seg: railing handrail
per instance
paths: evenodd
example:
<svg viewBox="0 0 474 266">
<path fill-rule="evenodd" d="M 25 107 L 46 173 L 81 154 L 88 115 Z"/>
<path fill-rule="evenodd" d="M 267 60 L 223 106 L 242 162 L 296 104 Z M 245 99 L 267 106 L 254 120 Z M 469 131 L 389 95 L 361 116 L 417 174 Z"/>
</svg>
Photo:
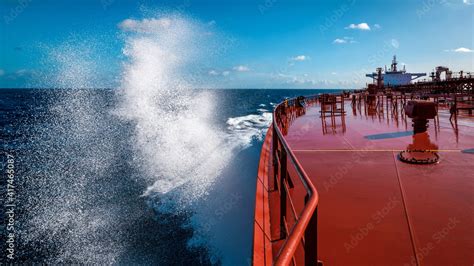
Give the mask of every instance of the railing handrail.
<svg viewBox="0 0 474 266">
<path fill-rule="evenodd" d="M 308 194 L 309 198 L 300 217 L 289 233 L 288 231 L 288 236 L 279 253 L 276 259 L 275 265 L 289 265 L 298 247 L 298 246 L 304 235 L 307 227 L 317 207 L 319 200 L 318 192 L 305 171 L 290 148 L 278 126 L 276 117 L 278 108 L 280 108 L 286 102 L 283 102 L 276 106 L 273 112 L 273 128 L 277 135 L 279 140 L 290 159 L 292 163 L 295 167 L 296 171 Z"/>
</svg>

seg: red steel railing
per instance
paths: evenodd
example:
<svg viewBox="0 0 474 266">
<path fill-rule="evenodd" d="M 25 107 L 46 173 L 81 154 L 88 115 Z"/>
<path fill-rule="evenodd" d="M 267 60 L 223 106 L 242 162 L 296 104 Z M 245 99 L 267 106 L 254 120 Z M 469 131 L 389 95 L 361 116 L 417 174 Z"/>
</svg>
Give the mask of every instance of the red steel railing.
<svg viewBox="0 0 474 266">
<path fill-rule="evenodd" d="M 319 197 L 315 187 L 287 143 L 281 131 L 287 132 L 289 126 L 288 117 L 295 111 L 298 99 L 292 99 L 278 105 L 273 112 L 273 141 L 274 191 L 278 190 L 280 197 L 280 240 L 285 240 L 274 261 L 274 265 L 295 265 L 302 260 L 300 251 L 296 257 L 295 254 L 300 246 L 304 252 L 304 265 L 318 265 L 317 254 L 317 208 Z M 293 185 L 294 179 L 290 176 L 288 167 L 293 167 L 299 180 L 301 181 L 307 193 L 304 200 L 304 207 L 299 218 L 295 209 L 295 205 L 290 193 L 290 190 Z M 287 221 L 287 201 L 290 203 L 291 213 L 294 217 L 295 221 L 294 225 L 289 228 Z M 308 102 L 316 98 L 306 98 Z"/>
</svg>

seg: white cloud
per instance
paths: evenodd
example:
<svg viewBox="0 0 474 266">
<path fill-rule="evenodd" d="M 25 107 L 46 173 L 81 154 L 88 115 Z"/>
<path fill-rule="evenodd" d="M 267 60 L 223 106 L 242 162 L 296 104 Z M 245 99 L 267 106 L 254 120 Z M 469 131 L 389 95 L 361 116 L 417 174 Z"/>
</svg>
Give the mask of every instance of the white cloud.
<svg viewBox="0 0 474 266">
<path fill-rule="evenodd" d="M 220 74 L 218 72 L 214 70 L 211 70 L 207 73 L 212 76 L 216 76 Z"/>
<path fill-rule="evenodd" d="M 349 29 L 364 30 L 369 31 L 371 30 L 370 26 L 366 23 L 361 23 L 357 24 L 351 24 L 344 29 Z"/>
<path fill-rule="evenodd" d="M 304 61 L 309 60 L 309 57 L 305 55 L 299 55 L 297 56 L 293 57 L 292 56 L 291 61 Z"/>
<path fill-rule="evenodd" d="M 278 72 L 277 77 L 284 78 L 290 78 L 291 77 L 292 79 L 292 76 L 281 73 L 279 73 Z"/>
<path fill-rule="evenodd" d="M 237 66 L 233 67 L 233 70 L 239 72 L 247 72 L 251 70 L 246 66 L 242 65 Z"/>
<path fill-rule="evenodd" d="M 228 76 L 230 73 L 231 72 L 226 70 L 221 72 L 216 70 L 211 70 L 207 73 L 211 76 Z"/>
<path fill-rule="evenodd" d="M 230 75 L 231 71 L 229 70 L 220 71 L 213 69 L 206 73 L 210 75 L 208 76 L 223 76 L 225 77 Z M 249 66 L 239 65 L 232 68 L 232 71 L 241 72 L 249 72 L 250 70 Z"/>
<path fill-rule="evenodd" d="M 463 0 L 463 3 L 467 5 L 473 5 L 473 4 L 472 0 Z"/>
<path fill-rule="evenodd" d="M 372 26 L 376 29 L 381 29 L 381 26 L 379 24 L 375 24 Z"/>
<path fill-rule="evenodd" d="M 472 49 L 461 47 L 462 48 L 458 48 L 454 50 L 454 52 L 461 53 L 470 53 L 474 52 Z"/>
<path fill-rule="evenodd" d="M 444 50 L 447 52 L 465 53 L 473 53 L 474 51 L 474 50 L 468 48 L 460 47 L 460 48 L 448 50 Z"/>
<path fill-rule="evenodd" d="M 2 69 L 0 69 L 0 76 L 5 76 L 5 78 L 13 79 L 22 78 L 29 78 L 35 75 L 37 75 L 37 73 L 35 70 L 25 69 L 20 69 L 14 72 L 7 73 Z"/>
<path fill-rule="evenodd" d="M 290 85 L 295 88 L 325 88 L 329 89 L 340 88 L 346 88 L 350 89 L 362 87 L 364 86 L 365 82 L 360 82 L 356 80 L 339 80 L 343 75 L 338 76 L 341 73 L 335 72 L 330 72 L 330 74 L 335 75 L 327 79 L 319 79 L 310 75 L 306 75 L 304 74 L 300 75 L 277 73 L 268 73 L 268 80 L 271 80 L 272 87 L 279 86 L 283 86 Z M 366 73 L 365 69 L 361 74 Z"/>
<path fill-rule="evenodd" d="M 272 79 L 277 82 L 281 82 L 285 84 L 289 84 L 299 86 L 313 86 L 315 83 L 314 79 L 308 78 L 310 76 L 307 74 L 303 74 L 302 76 L 289 74 L 278 73 L 272 75 Z"/>
<path fill-rule="evenodd" d="M 123 21 L 118 25 L 121 30 L 126 31 L 132 32 L 147 33 L 154 32 L 165 29 L 170 27 L 172 23 L 172 20 L 167 18 L 162 18 L 160 19 L 148 19 L 138 20 L 130 19 L 126 19 Z"/>
<path fill-rule="evenodd" d="M 356 43 L 356 41 L 351 37 L 344 37 L 342 38 L 338 38 L 333 41 L 334 44 L 341 44 L 352 43 Z"/>
</svg>

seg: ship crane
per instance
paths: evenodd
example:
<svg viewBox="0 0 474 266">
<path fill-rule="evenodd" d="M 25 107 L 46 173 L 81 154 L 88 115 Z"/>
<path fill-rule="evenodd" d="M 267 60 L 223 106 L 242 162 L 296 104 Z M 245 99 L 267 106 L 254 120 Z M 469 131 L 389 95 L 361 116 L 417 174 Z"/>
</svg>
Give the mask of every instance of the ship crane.
<svg viewBox="0 0 474 266">
<path fill-rule="evenodd" d="M 448 67 L 442 66 L 437 66 L 434 73 L 433 71 L 430 76 L 431 77 L 433 81 L 441 81 L 441 74 L 444 72 L 446 76 L 446 80 L 451 80 L 453 71 L 452 73 Z M 462 72 L 461 74 L 461 78 L 463 76 Z"/>
</svg>

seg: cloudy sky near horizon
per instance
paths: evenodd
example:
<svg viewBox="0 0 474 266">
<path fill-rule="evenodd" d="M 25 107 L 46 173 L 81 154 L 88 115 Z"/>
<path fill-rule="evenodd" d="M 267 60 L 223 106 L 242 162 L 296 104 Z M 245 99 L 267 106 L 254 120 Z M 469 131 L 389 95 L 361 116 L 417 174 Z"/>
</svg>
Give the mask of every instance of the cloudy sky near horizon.
<svg viewBox="0 0 474 266">
<path fill-rule="evenodd" d="M 54 82 L 48 83 L 48 77 L 53 76 L 57 68 L 48 58 L 58 50 L 72 49 L 77 57 L 92 56 L 100 66 L 93 83 L 97 87 L 116 87 L 120 81 L 121 68 L 125 59 L 123 53 L 124 42 L 123 35 L 130 29 L 138 31 L 164 23 L 163 18 L 155 14 L 178 13 L 201 26 L 214 52 L 205 63 L 193 65 L 193 71 L 201 76 L 198 86 L 221 88 L 359 88 L 371 81 L 363 76 L 379 66 L 389 65 L 393 54 L 412 72 L 428 72 L 438 65 L 445 65 L 455 70 L 474 71 L 473 63 L 474 23 L 474 0 L 389 0 L 385 1 L 347 0 L 338 1 L 240 0 L 221 1 L 215 0 L 170 0 L 156 1 L 96 0 L 70 1 L 0 0 L 0 87 L 34 87 L 55 86 Z M 84 54 L 84 50 L 93 50 L 93 55 Z M 149 10 L 159 10 L 151 16 Z"/>
</svg>

